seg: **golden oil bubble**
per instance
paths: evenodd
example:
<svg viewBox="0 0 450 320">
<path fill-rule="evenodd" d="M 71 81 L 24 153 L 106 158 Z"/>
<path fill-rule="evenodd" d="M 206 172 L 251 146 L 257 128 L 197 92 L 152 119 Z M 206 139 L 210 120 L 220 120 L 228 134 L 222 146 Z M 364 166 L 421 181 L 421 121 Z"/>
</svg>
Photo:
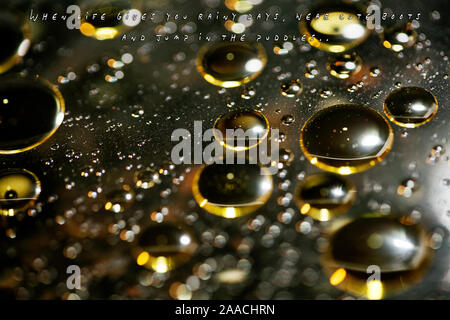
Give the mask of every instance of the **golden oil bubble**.
<svg viewBox="0 0 450 320">
<path fill-rule="evenodd" d="M 119 213 L 123 212 L 128 208 L 134 203 L 135 195 L 134 193 L 128 185 L 123 185 L 121 189 L 119 189 L 112 191 L 106 195 L 107 201 L 104 206 L 105 210 L 110 211 L 115 213 Z"/>
<path fill-rule="evenodd" d="M 381 34 L 381 39 L 383 46 L 395 52 L 399 52 L 414 45 L 416 41 L 417 37 L 417 32 L 413 28 L 411 23 L 407 23 L 406 25 L 399 25 L 388 28 Z"/>
<path fill-rule="evenodd" d="M 217 119 L 214 124 L 214 135 L 219 142 L 226 147 L 238 151 L 246 150 L 256 146 L 260 143 L 267 137 L 269 130 L 269 123 L 266 117 L 261 112 L 250 109 L 236 109 L 224 114 Z M 227 135 L 227 130 L 233 130 L 231 136 Z M 242 132 L 237 130 L 242 130 Z"/>
<path fill-rule="evenodd" d="M 254 44 L 243 42 L 221 42 L 211 46 L 207 46 L 201 49 L 197 58 L 197 69 L 204 79 L 210 83 L 222 87 L 227 88 L 236 87 L 249 82 L 257 77 L 261 73 L 265 66 L 267 61 L 265 50 L 261 44 Z"/>
<path fill-rule="evenodd" d="M 149 189 L 156 185 L 160 183 L 160 177 L 159 173 L 154 170 L 150 168 L 146 168 L 145 170 L 140 171 L 136 173 L 134 178 L 136 186 L 137 187 L 143 189 Z"/>
<path fill-rule="evenodd" d="M 302 92 L 303 88 L 303 86 L 299 79 L 295 79 L 297 80 L 292 80 L 286 81 L 281 84 L 281 94 L 286 97 L 292 98 L 298 95 Z"/>
<path fill-rule="evenodd" d="M 338 78 L 342 79 L 346 79 L 354 74 L 358 73 L 361 70 L 362 62 L 361 58 L 354 52 L 353 53 L 349 53 L 337 55 L 330 58 L 327 64 L 327 68 L 331 75 Z"/>
<path fill-rule="evenodd" d="M 22 59 L 28 51 L 31 43 L 31 31 L 29 25 L 24 17 L 19 14 L 14 14 L 13 12 L 3 11 L 0 14 L 0 34 L 2 38 L 2 44 L 0 48 L 0 74 L 6 72 L 22 60 Z"/>
<path fill-rule="evenodd" d="M 392 147 L 394 137 L 391 127 L 381 114 L 371 108 L 353 104 L 341 104 L 322 109 L 308 119 L 301 130 L 300 141 L 301 149 L 310 162 L 322 169 L 344 175 L 362 171 L 374 166 L 386 156 Z"/>
<path fill-rule="evenodd" d="M 402 127 L 413 128 L 424 124 L 428 122 L 436 115 L 438 108 L 438 102 L 432 93 L 420 87 L 405 87 L 392 91 L 386 98 L 383 107 L 385 113 L 389 120 Z"/>
<path fill-rule="evenodd" d="M 149 269 L 159 273 L 165 273 L 174 269 L 188 261 L 196 251 L 198 244 L 192 233 L 185 228 L 175 224 L 166 223 L 154 224 L 146 228 L 139 237 L 132 251 L 138 265 Z"/>
<path fill-rule="evenodd" d="M 196 175 L 193 184 L 192 189 L 194 197 L 199 206 L 210 213 L 230 219 L 239 217 L 254 212 L 266 203 L 272 193 L 273 185 L 273 181 L 268 169 L 255 164 L 214 164 L 203 167 Z"/>
<path fill-rule="evenodd" d="M 25 169 L 11 169 L 0 172 L 0 215 L 13 216 L 17 213 L 32 207 L 39 196 L 41 192 L 41 183 L 35 174 Z"/>
<path fill-rule="evenodd" d="M 13 154 L 29 150 L 38 146 L 51 137 L 56 131 L 62 122 L 64 117 L 65 106 L 63 97 L 57 88 L 49 82 L 38 77 L 10 76 L 0 79 L 0 154 Z"/>
<path fill-rule="evenodd" d="M 378 300 L 403 291 L 421 280 L 431 260 L 431 252 L 426 243 L 426 233 L 420 225 L 407 223 L 402 220 L 375 214 L 370 214 L 352 221 L 336 231 L 331 237 L 329 249 L 322 257 L 321 262 L 325 272 L 329 277 L 330 284 L 342 290 L 357 296 L 363 296 L 369 299 Z"/>
<path fill-rule="evenodd" d="M 139 10 L 142 5 L 142 0 L 94 0 L 96 1 L 87 0 L 82 5 L 83 9 L 90 14 L 81 20 L 80 31 L 83 35 L 94 38 L 98 40 L 104 40 L 113 39 L 140 23 L 141 17 L 141 13 Z"/>
<path fill-rule="evenodd" d="M 304 17 L 299 24 L 301 33 L 306 35 L 306 38 L 310 45 L 318 49 L 334 53 L 344 52 L 357 46 L 366 40 L 370 33 L 370 31 L 358 17 L 360 13 L 364 18 L 365 14 L 356 7 L 351 5 L 342 4 L 338 6 L 324 6 L 310 10 L 312 19 L 308 20 Z"/>
<path fill-rule="evenodd" d="M 339 215 L 346 213 L 353 204 L 356 197 L 356 189 L 352 182 L 342 176 L 329 173 L 317 173 L 307 177 L 297 186 L 295 193 L 295 200 L 301 214 L 306 214 L 319 221 L 328 221 Z"/>
<path fill-rule="evenodd" d="M 257 0 L 225 0 L 225 5 L 228 9 L 236 11 L 240 13 L 244 13 L 250 11 L 253 7 L 255 5 L 261 2 Z"/>
</svg>

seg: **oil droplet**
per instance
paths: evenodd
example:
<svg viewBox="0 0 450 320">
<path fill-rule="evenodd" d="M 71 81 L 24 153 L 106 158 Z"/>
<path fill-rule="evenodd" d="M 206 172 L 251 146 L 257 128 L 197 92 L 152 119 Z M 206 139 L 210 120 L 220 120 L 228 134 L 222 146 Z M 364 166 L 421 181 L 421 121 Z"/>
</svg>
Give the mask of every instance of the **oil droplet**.
<svg viewBox="0 0 450 320">
<path fill-rule="evenodd" d="M 322 263 L 324 270 L 330 277 L 330 284 L 357 296 L 365 296 L 370 299 L 381 299 L 385 297 L 402 291 L 416 282 L 420 281 L 431 260 L 431 253 L 426 244 L 426 235 L 424 230 L 420 225 L 404 223 L 400 220 L 376 214 L 361 217 L 347 224 L 335 232 L 331 237 L 329 249 L 322 258 Z M 373 274 L 376 276 L 378 271 L 378 277 L 368 281 L 368 277 Z"/>
<path fill-rule="evenodd" d="M 388 95 L 384 103 L 383 108 L 386 115 L 391 121 L 400 126 L 409 128 L 413 128 L 424 124 L 430 121 L 435 115 L 438 109 L 438 104 L 436 99 L 433 94 L 423 88 L 415 87 L 403 87 L 392 92 Z"/>
<path fill-rule="evenodd" d="M 290 115 L 284 115 L 281 119 L 281 121 L 283 125 L 288 126 L 295 122 L 295 120 L 294 116 Z"/>
<path fill-rule="evenodd" d="M 13 216 L 17 213 L 25 210 L 33 206 L 41 191 L 41 183 L 35 174 L 25 169 L 11 169 L 0 172 L 0 215 Z"/>
<path fill-rule="evenodd" d="M 160 178 L 159 173 L 154 170 L 150 168 L 145 168 L 147 169 L 137 172 L 134 178 L 136 186 L 136 187 L 144 189 L 149 189 L 156 185 L 160 183 Z"/>
<path fill-rule="evenodd" d="M 327 64 L 327 68 L 331 75 L 338 78 L 342 79 L 346 79 L 352 75 L 357 73 L 361 70 L 362 62 L 361 58 L 354 52 L 352 53 L 342 54 L 334 56 L 329 59 Z"/>
<path fill-rule="evenodd" d="M 404 50 L 406 48 L 413 46 L 417 39 L 417 35 L 412 26 L 410 22 L 405 25 L 399 25 L 392 27 L 388 28 L 381 34 L 381 38 L 383 46 L 395 52 L 399 52 Z"/>
<path fill-rule="evenodd" d="M 280 55 L 285 55 L 289 53 L 294 47 L 294 44 L 291 42 L 288 41 L 284 42 L 278 42 L 274 44 L 274 48 L 273 50 L 275 54 Z"/>
<path fill-rule="evenodd" d="M 404 180 L 403 180 L 397 189 L 397 194 L 401 195 L 407 198 L 411 197 L 413 193 L 417 191 L 419 188 L 419 184 L 417 180 L 413 178 L 408 178 Z"/>
<path fill-rule="evenodd" d="M 230 219 L 240 217 L 255 211 L 266 203 L 271 194 L 273 186 L 273 181 L 268 169 L 255 164 L 213 164 L 203 167 L 195 176 L 192 189 L 194 197 L 200 207 L 213 214 Z"/>
<path fill-rule="evenodd" d="M 290 98 L 294 97 L 298 95 L 302 92 L 303 88 L 303 86 L 299 79 L 295 79 L 297 80 L 292 80 L 284 82 L 281 85 L 281 93 L 282 95 Z"/>
<path fill-rule="evenodd" d="M 110 211 L 115 213 L 119 213 L 124 212 L 127 208 L 131 206 L 134 201 L 135 197 L 134 193 L 128 185 L 123 185 L 121 189 L 115 190 L 109 193 L 108 193 L 106 197 L 108 201 L 104 205 L 105 210 Z"/>
<path fill-rule="evenodd" d="M 306 35 L 306 38 L 310 45 L 319 49 L 330 52 L 337 53 L 343 52 L 355 47 L 362 43 L 369 36 L 370 31 L 356 15 L 364 14 L 359 9 L 354 6 L 341 4 L 338 6 L 323 6 L 310 11 L 313 18 L 310 20 L 302 19 L 299 24 L 301 33 Z"/>
<path fill-rule="evenodd" d="M 22 152 L 38 146 L 51 137 L 56 131 L 62 122 L 64 117 L 65 106 L 63 97 L 57 88 L 45 80 L 38 77 L 35 78 L 18 76 L 3 78 L 0 82 L 0 154 L 12 154 Z"/>
<path fill-rule="evenodd" d="M 248 109 L 236 109 L 224 114 L 217 119 L 214 124 L 214 136 L 221 144 L 228 148 L 239 151 L 246 150 L 256 146 L 260 143 L 267 137 L 269 130 L 269 123 L 266 117 L 259 111 Z"/>
<path fill-rule="evenodd" d="M 249 86 L 251 87 L 245 87 L 242 89 L 241 96 L 242 99 L 248 100 L 252 98 L 256 95 L 256 91 L 253 86 Z"/>
<path fill-rule="evenodd" d="M 300 143 L 302 150 L 311 163 L 325 170 L 342 174 L 350 174 L 368 169 L 382 160 L 389 152 L 393 143 L 393 132 L 388 122 L 375 110 L 364 106 L 352 104 L 343 104 L 326 108 L 318 112 L 308 119 L 301 130 Z"/>
<path fill-rule="evenodd" d="M 29 26 L 24 18 L 22 17 L 7 11 L 2 11 L 0 14 L 0 32 L 2 39 L 2 45 L 0 49 L 0 74 L 7 71 L 21 61 L 22 57 L 27 53 L 31 43 L 31 32 Z"/>
<path fill-rule="evenodd" d="M 267 59 L 265 51 L 262 45 L 258 44 L 253 44 L 242 42 L 237 43 L 231 42 L 222 42 L 212 46 L 208 46 L 201 49 L 197 58 L 197 68 L 199 72 L 205 80 L 212 84 L 226 88 L 236 87 L 249 82 L 257 77 L 262 71 L 266 65 Z"/>
<path fill-rule="evenodd" d="M 143 231 L 132 251 L 138 265 L 139 265 L 159 273 L 165 273 L 174 269 L 188 261 L 196 251 L 198 244 L 192 233 L 178 225 L 166 223 L 156 224 L 150 226 Z"/>
<path fill-rule="evenodd" d="M 328 221 L 337 216 L 346 213 L 353 204 L 356 197 L 356 187 L 347 179 L 338 175 L 327 173 L 319 173 L 307 177 L 297 186 L 295 193 L 295 200 L 297 205 L 300 210 L 301 214 L 306 214 L 319 221 Z"/>
<path fill-rule="evenodd" d="M 94 38 L 98 40 L 106 40 L 115 38 L 139 23 L 141 18 L 141 14 L 139 10 L 141 7 L 141 0 L 102 0 L 100 1 L 96 1 L 93 7 L 85 7 L 83 12 L 87 12 L 91 14 L 87 18 L 85 17 L 81 20 L 80 31 L 83 35 Z M 94 17 L 91 13 L 96 13 L 98 14 Z M 122 19 L 117 19 L 119 14 Z"/>
</svg>

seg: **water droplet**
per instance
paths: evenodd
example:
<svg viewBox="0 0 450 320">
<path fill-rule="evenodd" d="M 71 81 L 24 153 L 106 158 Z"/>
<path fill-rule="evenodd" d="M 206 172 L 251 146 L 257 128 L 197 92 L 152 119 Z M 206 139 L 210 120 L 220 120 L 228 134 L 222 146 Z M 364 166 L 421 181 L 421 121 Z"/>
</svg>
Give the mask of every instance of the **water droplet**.
<svg viewBox="0 0 450 320">
<path fill-rule="evenodd" d="M 124 185 L 121 189 L 115 190 L 111 192 L 106 195 L 107 201 L 104 206 L 105 210 L 110 211 L 115 213 L 119 213 L 123 212 L 133 204 L 135 197 L 134 193 L 128 185 Z"/>
<path fill-rule="evenodd" d="M 438 109 L 438 104 L 436 99 L 433 94 L 423 88 L 415 87 L 403 87 L 392 92 L 388 95 L 384 103 L 383 108 L 386 115 L 391 121 L 400 126 L 409 128 L 413 128 L 424 124 L 430 121 L 435 115 Z"/>
<path fill-rule="evenodd" d="M 295 192 L 295 197 L 296 203 L 302 214 L 306 214 L 319 221 L 327 221 L 337 216 L 347 212 L 353 204 L 356 197 L 356 190 L 354 185 L 347 179 L 338 175 L 327 173 L 319 173 L 307 177 L 299 184 Z"/>
<path fill-rule="evenodd" d="M 361 58 L 354 52 L 352 53 L 342 54 L 334 56 L 329 59 L 327 64 L 327 68 L 331 75 L 338 78 L 342 79 L 346 79 L 352 75 L 357 73 L 361 70 L 362 62 Z"/>
<path fill-rule="evenodd" d="M 299 24 L 301 33 L 306 35 L 306 38 L 310 45 L 319 49 L 330 52 L 337 53 L 343 52 L 355 47 L 362 43 L 369 36 L 370 32 L 358 17 L 357 15 L 362 14 L 356 7 L 349 5 L 344 5 L 340 4 L 339 7 L 329 6 L 324 6 L 310 10 L 312 18 L 311 20 L 303 19 Z M 324 19 L 326 14 L 328 19 Z M 314 17 L 319 16 L 319 18 Z"/>
<path fill-rule="evenodd" d="M 249 82 L 257 77 L 262 71 L 266 65 L 267 59 L 265 51 L 262 45 L 258 44 L 253 44 L 242 42 L 237 43 L 231 42 L 222 42 L 211 46 L 205 47 L 200 50 L 197 60 L 197 69 L 206 81 L 215 85 L 227 88 L 236 87 Z"/>
<path fill-rule="evenodd" d="M 365 296 L 369 299 L 380 299 L 403 290 L 416 282 L 420 281 L 431 260 L 430 250 L 426 247 L 426 235 L 424 230 L 420 225 L 404 223 L 396 219 L 377 214 L 364 216 L 349 223 L 336 231 L 331 237 L 330 248 L 323 256 L 322 263 L 325 272 L 329 275 L 331 284 L 345 291 L 358 296 Z M 378 271 L 378 277 L 368 281 L 368 277 Z"/>
<path fill-rule="evenodd" d="M 284 115 L 281 119 L 282 124 L 286 126 L 290 126 L 291 124 L 295 122 L 295 120 L 294 116 L 290 115 Z"/>
<path fill-rule="evenodd" d="M 292 80 L 284 82 L 281 85 L 281 93 L 282 95 L 290 98 L 294 97 L 302 92 L 303 86 L 299 79 L 295 79 L 297 80 Z"/>
<path fill-rule="evenodd" d="M 134 178 L 135 183 L 136 187 L 144 189 L 149 189 L 158 184 L 160 183 L 160 178 L 159 173 L 154 170 L 150 168 L 145 168 L 147 169 L 137 172 Z"/>
<path fill-rule="evenodd" d="M 404 50 L 406 48 L 413 46 L 417 38 L 417 34 L 410 22 L 405 25 L 400 25 L 388 28 L 381 34 L 381 38 L 383 46 L 395 52 L 399 52 Z"/>
<path fill-rule="evenodd" d="M 178 267 L 188 261 L 195 253 L 198 247 L 198 244 L 192 233 L 185 228 L 178 225 L 166 223 L 156 224 L 147 227 L 142 233 L 132 250 L 134 256 L 137 264 L 144 267 L 159 273 L 165 273 Z"/>
<path fill-rule="evenodd" d="M 252 98 L 256 95 L 256 91 L 253 86 L 249 86 L 251 87 L 244 87 L 241 94 L 241 98 L 248 100 Z"/>
<path fill-rule="evenodd" d="M 200 207 L 213 214 L 228 218 L 236 218 L 253 212 L 265 204 L 272 192 L 273 184 L 272 178 L 267 169 L 255 164 L 211 164 L 199 170 L 195 177 L 192 188 L 194 197 Z M 264 175 L 260 170 L 267 171 Z"/>
<path fill-rule="evenodd" d="M 378 77 L 381 73 L 381 71 L 379 67 L 372 67 L 370 70 L 370 75 L 373 77 Z"/>
<path fill-rule="evenodd" d="M 275 54 L 280 55 L 285 55 L 289 53 L 294 47 L 294 44 L 291 42 L 288 41 L 284 42 L 278 42 L 274 44 L 274 46 L 273 50 Z"/>
<path fill-rule="evenodd" d="M 388 122 L 375 110 L 367 107 L 351 104 L 343 104 L 326 108 L 318 112 L 306 121 L 301 131 L 300 144 L 305 155 L 311 163 L 323 169 L 341 174 L 350 174 L 368 169 L 382 160 L 389 152 L 393 143 L 393 132 Z"/>
<path fill-rule="evenodd" d="M 35 174 L 25 169 L 11 169 L 0 172 L 0 215 L 13 216 L 17 213 L 25 210 L 33 206 L 41 191 L 41 183 Z"/>
<path fill-rule="evenodd" d="M 0 74 L 7 71 L 21 61 L 22 57 L 27 53 L 31 43 L 31 31 L 29 26 L 23 17 L 7 11 L 2 11 L 0 14 L 0 33 L 2 36 L 2 45 L 0 49 Z"/>
<path fill-rule="evenodd" d="M 52 136 L 56 131 L 62 122 L 64 115 L 64 100 L 57 88 L 48 82 L 40 78 L 32 78 L 19 76 L 3 78 L 0 82 L 0 154 L 11 154 L 25 151 L 40 145 Z"/>
<path fill-rule="evenodd" d="M 248 109 L 236 109 L 224 114 L 217 119 L 214 125 L 214 134 L 217 140 L 226 147 L 235 150 L 245 150 L 254 147 L 263 141 L 267 137 L 269 130 L 269 123 L 266 117 L 259 111 Z M 231 130 L 232 135 L 228 136 L 227 130 Z M 241 132 L 237 130 L 243 130 Z"/>
</svg>

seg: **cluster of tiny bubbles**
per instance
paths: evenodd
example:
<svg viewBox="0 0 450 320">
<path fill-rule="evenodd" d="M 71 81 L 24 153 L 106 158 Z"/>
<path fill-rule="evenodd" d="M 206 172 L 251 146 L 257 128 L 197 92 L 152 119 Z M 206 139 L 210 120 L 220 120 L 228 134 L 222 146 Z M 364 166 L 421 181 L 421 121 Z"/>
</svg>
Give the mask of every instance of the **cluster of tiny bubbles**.
<svg viewBox="0 0 450 320">
<path fill-rule="evenodd" d="M 364 106 L 352 104 L 343 104 L 328 107 L 317 112 L 306 121 L 302 128 L 300 138 L 300 146 L 305 155 L 312 164 L 325 170 L 342 174 L 350 174 L 368 169 L 382 160 L 389 152 L 393 143 L 393 132 L 388 122 L 375 110 Z M 366 124 L 361 127 L 361 123 Z"/>
<path fill-rule="evenodd" d="M 386 98 L 383 105 L 383 108 L 386 115 L 391 121 L 400 126 L 408 128 L 413 128 L 424 124 L 428 122 L 436 115 L 438 108 L 438 102 L 432 93 L 420 87 L 405 87 L 392 91 Z"/>
<path fill-rule="evenodd" d="M 221 42 L 210 46 L 208 45 L 199 50 L 196 63 L 198 71 L 207 82 L 225 88 L 237 87 L 249 82 L 257 77 L 263 70 L 267 62 L 267 58 L 264 47 L 260 43 L 237 42 Z"/>
<path fill-rule="evenodd" d="M 426 163 L 430 164 L 434 165 L 433 164 L 437 163 L 444 154 L 445 154 L 446 150 L 444 146 L 441 145 L 437 145 L 433 147 L 432 148 L 429 154 L 426 159 Z"/>
<path fill-rule="evenodd" d="M 290 149 L 282 148 L 279 151 L 279 157 L 278 164 L 278 168 L 281 169 L 285 167 L 290 166 L 294 160 L 295 157 L 293 152 Z"/>
<path fill-rule="evenodd" d="M 192 186 L 193 197 L 199 206 L 210 213 L 226 218 L 233 219 L 254 212 L 265 204 L 271 195 L 273 186 L 273 180 L 267 169 L 256 164 L 213 164 L 202 167 L 196 174 Z M 261 169 L 267 173 L 261 174 Z"/>
<path fill-rule="evenodd" d="M 139 118 L 143 116 L 145 112 L 144 107 L 140 105 L 132 105 L 131 108 L 131 116 L 134 118 Z"/>
<path fill-rule="evenodd" d="M 296 80 L 289 80 L 282 83 L 281 86 L 280 91 L 281 89 L 281 94 L 286 97 L 292 98 L 298 95 L 302 92 L 303 88 L 303 86 L 299 79 L 294 79 Z"/>
<path fill-rule="evenodd" d="M 352 93 L 360 89 L 364 86 L 364 82 L 362 81 L 358 81 L 348 86 L 347 89 L 348 92 Z"/>
<path fill-rule="evenodd" d="M 383 46 L 395 52 L 400 52 L 407 48 L 408 48 L 414 45 L 417 39 L 417 33 L 414 29 L 412 23 L 407 23 L 407 24 L 390 27 L 386 28 L 381 35 L 381 39 Z"/>
<path fill-rule="evenodd" d="M 256 95 L 256 91 L 254 87 L 252 86 L 245 86 L 242 90 L 241 94 L 241 98 L 247 100 L 251 99 L 252 98 Z"/>
<path fill-rule="evenodd" d="M 381 69 L 377 66 L 375 66 L 370 69 L 370 76 L 375 78 L 379 76 L 381 73 Z"/>
<path fill-rule="evenodd" d="M 107 60 L 107 66 L 112 69 L 113 74 L 107 73 L 104 78 L 106 82 L 113 83 L 117 82 L 125 77 L 125 73 L 122 69 L 127 65 L 132 63 L 134 59 L 133 55 L 130 53 L 124 53 L 119 60 L 118 60 L 111 58 Z"/>
<path fill-rule="evenodd" d="M 315 18 L 309 20 L 304 18 L 299 23 L 300 32 L 305 35 L 309 44 L 315 48 L 333 53 L 340 53 L 351 49 L 357 46 L 366 40 L 370 33 L 370 31 L 357 16 L 361 14 L 364 15 L 362 11 L 357 7 L 353 5 L 342 4 L 338 6 L 326 5 L 311 9 L 311 16 Z"/>
<path fill-rule="evenodd" d="M 422 226 L 407 218 L 397 218 L 378 213 L 364 215 L 342 226 L 331 234 L 328 248 L 321 258 L 321 262 L 324 272 L 328 275 L 330 284 L 342 290 L 358 297 L 363 297 L 373 300 L 378 300 L 401 292 L 422 279 L 432 259 L 431 249 L 428 245 L 426 231 Z M 376 266 L 376 270 L 371 268 L 370 272 L 381 272 L 380 278 L 367 281 L 367 269 Z M 404 245 L 398 246 L 400 240 Z"/>
<path fill-rule="evenodd" d="M 134 191 L 128 185 L 124 184 L 121 188 L 112 191 L 106 194 L 106 202 L 103 209 L 116 213 L 122 213 L 134 203 L 135 197 Z"/>
<path fill-rule="evenodd" d="M 319 71 L 317 67 L 317 62 L 314 60 L 309 60 L 305 65 L 306 68 L 305 73 L 305 77 L 311 79 L 312 79 L 319 75 Z"/>
<path fill-rule="evenodd" d="M 284 41 L 286 42 L 278 42 L 274 44 L 274 46 L 273 50 L 276 55 L 285 55 L 289 53 L 290 51 L 294 49 L 294 45 L 293 43 L 289 41 Z"/>
<path fill-rule="evenodd" d="M 417 180 L 416 179 L 411 177 L 411 178 L 404 179 L 398 187 L 397 190 L 397 194 L 406 197 L 406 198 L 410 198 L 413 194 L 415 192 L 419 189 L 419 184 Z"/>
<path fill-rule="evenodd" d="M 83 16 L 81 20 L 80 31 L 82 34 L 88 37 L 92 37 L 98 40 L 108 40 L 113 39 L 140 23 L 141 13 L 139 10 L 142 6 L 142 0 L 102 0 L 94 2 L 88 0 L 81 3 L 81 5 L 83 12 L 102 12 L 96 16 L 90 15 L 87 17 Z M 118 19 L 119 14 L 122 18 Z"/>
<path fill-rule="evenodd" d="M 143 189 L 149 189 L 153 187 L 157 184 L 161 184 L 160 176 L 158 172 L 150 168 L 146 168 L 144 169 L 136 172 L 134 179 L 136 187 Z"/>
<path fill-rule="evenodd" d="M 269 123 L 264 114 L 256 110 L 244 108 L 238 108 L 240 109 L 235 109 L 228 112 L 219 117 L 215 122 L 213 128 L 215 137 L 220 144 L 228 148 L 238 151 L 246 150 L 254 147 L 262 142 L 267 136 L 269 132 Z M 230 137 L 227 136 L 227 130 L 233 130 L 234 136 Z M 236 131 L 240 129 L 246 134 L 242 136 Z"/>
<path fill-rule="evenodd" d="M 319 92 L 319 96 L 324 99 L 326 99 L 332 96 L 333 94 L 332 90 L 331 89 L 325 88 L 326 89 L 321 89 Z"/>
<path fill-rule="evenodd" d="M 17 212 L 22 212 L 32 207 L 38 198 L 41 192 L 41 183 L 37 176 L 32 172 L 25 169 L 9 169 L 0 172 L 0 215 L 9 216 L 14 216 Z"/>
<path fill-rule="evenodd" d="M 2 36 L 4 41 L 0 50 L 0 75 L 19 63 L 28 51 L 31 44 L 31 32 L 30 27 L 27 21 L 24 17 L 7 10 L 3 10 L 0 13 L 0 33 Z"/>
<path fill-rule="evenodd" d="M 189 230 L 187 226 L 166 222 L 164 223 L 155 223 L 148 226 L 144 229 L 137 240 L 133 245 L 132 249 L 132 253 L 138 265 L 159 273 L 166 273 L 174 269 L 187 262 L 195 254 L 198 247 L 198 243 L 193 233 Z"/>
<path fill-rule="evenodd" d="M 325 172 L 315 174 L 308 176 L 302 181 L 297 186 L 294 197 L 301 214 L 307 215 L 316 220 L 323 221 L 328 221 L 347 212 L 353 204 L 355 200 L 357 191 L 353 183 L 345 177 Z"/>
<path fill-rule="evenodd" d="M 336 55 L 330 57 L 327 64 L 327 68 L 331 75 L 340 79 L 346 79 L 351 76 L 357 73 L 361 70 L 362 65 L 362 61 L 360 57 L 355 52 L 351 52 L 353 53 L 348 53 Z"/>
<path fill-rule="evenodd" d="M 13 75 L 1 79 L 0 84 L 0 154 L 13 154 L 29 150 L 38 146 L 47 140 L 54 134 L 61 124 L 64 118 L 65 102 L 59 90 L 53 85 L 40 77 L 31 77 L 20 75 Z"/>
</svg>

